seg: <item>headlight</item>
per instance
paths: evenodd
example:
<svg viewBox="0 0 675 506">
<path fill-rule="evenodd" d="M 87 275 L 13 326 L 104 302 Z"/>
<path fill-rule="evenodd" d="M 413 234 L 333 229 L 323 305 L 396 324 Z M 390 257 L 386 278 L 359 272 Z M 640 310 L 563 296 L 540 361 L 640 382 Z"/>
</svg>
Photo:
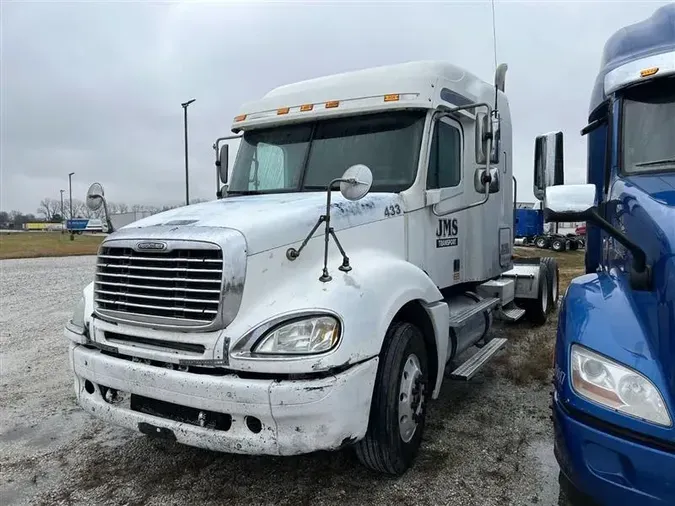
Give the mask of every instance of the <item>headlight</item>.
<svg viewBox="0 0 675 506">
<path fill-rule="evenodd" d="M 667 409 L 660 393 L 650 381 L 638 372 L 578 345 L 573 345 L 571 351 L 571 358 L 572 384 L 575 391 L 583 397 L 615 410 L 665 426 L 671 426 L 671 420 Z"/>
<path fill-rule="evenodd" d="M 83 330 L 84 332 L 85 324 L 84 318 L 85 308 L 85 299 L 83 295 L 77 303 L 70 321 L 71 324 Z"/>
<path fill-rule="evenodd" d="M 259 354 L 294 354 L 298 355 L 323 353 L 335 347 L 339 339 L 340 325 L 336 318 L 329 316 L 318 316 L 292 321 L 279 325 L 264 335 L 254 347 L 252 351 Z"/>
</svg>

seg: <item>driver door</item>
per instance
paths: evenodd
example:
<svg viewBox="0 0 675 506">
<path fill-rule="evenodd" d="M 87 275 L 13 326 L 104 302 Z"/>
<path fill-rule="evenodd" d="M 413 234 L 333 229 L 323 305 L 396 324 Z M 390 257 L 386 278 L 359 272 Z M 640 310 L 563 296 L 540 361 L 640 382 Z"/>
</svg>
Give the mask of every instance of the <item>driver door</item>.
<svg viewBox="0 0 675 506">
<path fill-rule="evenodd" d="M 461 226 L 461 212 L 438 216 L 433 213 L 434 206 L 441 213 L 461 206 L 463 202 L 464 182 L 462 173 L 464 149 L 462 126 L 458 121 L 445 117 L 435 123 L 428 159 L 427 180 L 427 204 L 425 208 L 425 263 L 428 273 L 438 287 L 442 288 L 461 282 L 461 253 L 464 242 L 465 227 Z"/>
</svg>

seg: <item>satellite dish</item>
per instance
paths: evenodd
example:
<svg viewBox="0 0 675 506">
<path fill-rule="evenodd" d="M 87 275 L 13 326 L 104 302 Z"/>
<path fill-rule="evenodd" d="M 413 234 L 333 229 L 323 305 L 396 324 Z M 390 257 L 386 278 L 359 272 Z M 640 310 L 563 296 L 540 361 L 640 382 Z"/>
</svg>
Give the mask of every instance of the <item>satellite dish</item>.
<svg viewBox="0 0 675 506">
<path fill-rule="evenodd" d="M 104 191 L 102 185 L 99 183 L 93 183 L 89 188 L 87 192 L 86 199 L 86 204 L 89 209 L 93 211 L 96 211 L 100 209 L 104 202 Z"/>
<path fill-rule="evenodd" d="M 351 201 L 356 201 L 361 199 L 370 191 L 373 180 L 373 176 L 371 171 L 365 164 L 357 164 L 350 167 L 344 172 L 340 186 L 340 191 L 344 198 Z"/>
</svg>

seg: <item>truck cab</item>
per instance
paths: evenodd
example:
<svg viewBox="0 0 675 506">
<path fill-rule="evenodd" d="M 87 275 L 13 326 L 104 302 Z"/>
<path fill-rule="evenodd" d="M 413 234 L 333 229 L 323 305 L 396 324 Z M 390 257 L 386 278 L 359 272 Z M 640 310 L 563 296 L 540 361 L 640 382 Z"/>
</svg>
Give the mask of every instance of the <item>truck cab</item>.
<svg viewBox="0 0 675 506">
<path fill-rule="evenodd" d="M 514 322 L 525 316 L 541 325 L 557 303 L 557 266 L 551 259 L 514 265 L 511 117 L 504 89 L 505 66 L 498 67 L 493 85 L 461 68 L 445 62 L 413 62 L 350 72 L 282 86 L 243 106 L 230 127 L 240 144 L 230 172 L 228 135 L 217 140 L 218 199 L 153 215 L 116 230 L 100 245 L 94 282 L 87 286 L 66 329 L 78 403 L 93 415 L 147 434 L 213 450 L 251 454 L 292 455 L 352 446 L 363 464 L 382 473 L 401 474 L 412 464 L 422 438 L 428 401 L 438 396 L 444 378 L 468 381 L 506 342 L 488 333 L 494 317 Z M 97 210 L 104 202 L 102 188 L 92 187 L 86 203 Z M 460 361 L 470 347 L 476 353 Z"/>
<path fill-rule="evenodd" d="M 675 271 L 675 4 L 659 8 L 650 18 L 620 30 L 607 41 L 591 102 L 588 126 L 581 131 L 588 139 L 588 185 L 557 186 L 546 189 L 545 218 L 549 221 L 587 221 L 586 274 L 572 281 L 561 304 L 555 354 L 555 376 L 552 408 L 555 431 L 555 454 L 560 465 L 561 493 L 570 504 L 615 504 L 656 505 L 675 504 Z M 543 174 L 548 170 L 545 158 L 538 160 Z"/>
</svg>

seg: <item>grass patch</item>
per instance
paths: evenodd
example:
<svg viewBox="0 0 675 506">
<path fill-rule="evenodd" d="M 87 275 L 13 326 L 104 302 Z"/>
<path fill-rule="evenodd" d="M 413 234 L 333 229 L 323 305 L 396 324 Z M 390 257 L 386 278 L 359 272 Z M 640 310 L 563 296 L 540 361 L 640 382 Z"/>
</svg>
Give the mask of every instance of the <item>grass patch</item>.
<svg viewBox="0 0 675 506">
<path fill-rule="evenodd" d="M 75 235 L 74 240 L 70 240 L 69 234 L 63 234 L 59 232 L 20 232 L 20 233 L 0 234 L 0 259 L 7 259 L 28 258 L 83 255 L 93 255 L 97 253 L 98 247 L 105 236 L 87 235 Z"/>
</svg>

